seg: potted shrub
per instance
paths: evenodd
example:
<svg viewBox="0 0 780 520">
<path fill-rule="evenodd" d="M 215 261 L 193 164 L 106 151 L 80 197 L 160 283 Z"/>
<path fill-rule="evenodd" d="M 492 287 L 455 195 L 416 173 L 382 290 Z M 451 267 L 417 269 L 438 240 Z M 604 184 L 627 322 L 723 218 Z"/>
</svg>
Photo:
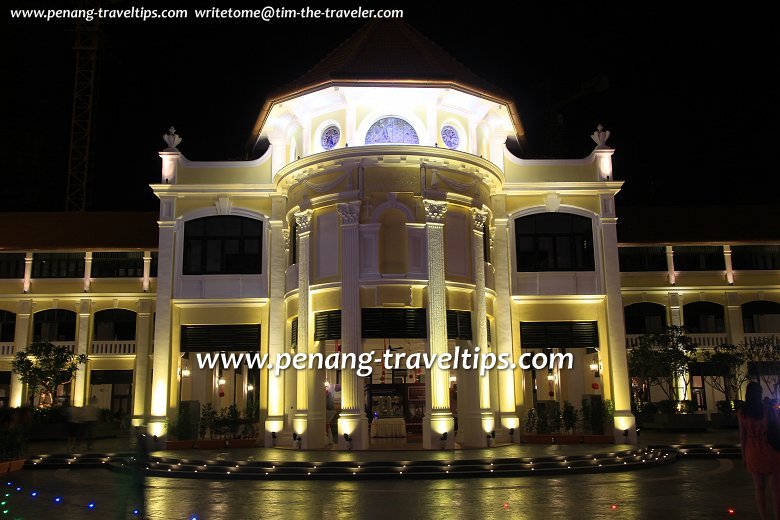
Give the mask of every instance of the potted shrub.
<svg viewBox="0 0 780 520">
<path fill-rule="evenodd" d="M 212 449 L 219 448 L 225 445 L 224 439 L 214 439 L 215 434 L 219 434 L 218 430 L 219 424 L 217 412 L 211 403 L 206 403 L 201 410 L 201 414 L 199 428 L 200 439 L 195 444 L 195 448 Z M 205 439 L 208 432 L 209 438 Z"/>
<path fill-rule="evenodd" d="M 186 436 L 185 431 L 185 421 L 183 420 L 181 408 L 179 409 L 179 418 L 167 422 L 167 427 L 166 429 L 168 436 L 166 440 L 166 449 L 172 450 L 179 449 L 190 449 L 194 448 L 195 440 L 181 438 Z"/>
<path fill-rule="evenodd" d="M 234 404 L 227 408 L 225 415 L 226 427 L 226 431 L 230 438 L 226 442 L 227 447 L 242 448 L 254 447 L 256 443 L 253 433 L 250 438 L 243 438 L 243 433 L 247 431 L 246 419 L 242 419 L 241 414 L 237 406 Z"/>
</svg>

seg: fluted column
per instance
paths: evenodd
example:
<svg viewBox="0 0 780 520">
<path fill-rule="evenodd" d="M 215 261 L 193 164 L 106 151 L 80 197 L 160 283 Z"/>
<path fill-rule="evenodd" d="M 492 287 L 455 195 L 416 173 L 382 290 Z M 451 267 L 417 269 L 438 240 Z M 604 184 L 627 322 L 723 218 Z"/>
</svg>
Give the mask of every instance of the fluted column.
<svg viewBox="0 0 780 520">
<path fill-rule="evenodd" d="M 497 355 L 506 354 L 511 360 L 514 356 L 513 351 L 510 274 L 511 263 L 509 253 L 508 224 L 503 196 L 496 196 L 492 199 L 495 229 L 494 253 L 496 300 L 494 307 Z M 502 427 L 509 429 L 517 429 L 520 423 L 516 411 L 515 377 L 512 370 L 503 370 L 498 372 L 500 421 Z"/>
<path fill-rule="evenodd" d="M 359 227 L 360 201 L 338 204 L 337 209 L 341 219 L 341 346 L 343 354 L 353 354 L 357 357 L 362 353 L 361 328 L 361 309 L 359 289 Z M 344 433 L 351 437 L 351 449 L 363 449 L 368 447 L 368 425 L 364 410 L 363 387 L 355 369 L 345 367 L 341 373 L 341 410 L 338 422 L 338 442 L 340 449 L 349 447 Z"/>
<path fill-rule="evenodd" d="M 428 277 L 428 320 L 429 354 L 440 355 L 446 353 L 448 349 L 446 323 L 446 295 L 444 241 L 444 219 L 447 209 L 446 201 L 423 200 L 426 217 L 426 226 Z M 423 444 L 425 449 L 439 449 L 443 443 L 446 448 L 454 448 L 454 420 L 450 409 L 449 388 L 449 370 L 442 370 L 436 364 L 427 372 L 426 391 L 426 413 L 423 423 Z M 446 432 L 447 437 L 445 441 L 440 440 Z"/>
<path fill-rule="evenodd" d="M 486 437 L 494 428 L 494 418 L 490 408 L 490 376 L 488 372 L 480 376 L 478 370 L 460 370 L 458 379 L 459 399 L 458 398 L 459 434 L 462 430 L 464 445 L 482 447 L 486 445 Z M 472 353 L 478 356 L 488 350 L 486 319 L 484 244 L 483 240 L 484 226 L 488 216 L 487 211 L 472 207 L 473 234 L 472 239 L 472 254 L 474 262 L 475 286 L 473 297 L 472 328 L 473 333 Z M 465 397 L 464 392 L 473 393 Z M 461 387 L 461 379 L 466 384 Z"/>
<path fill-rule="evenodd" d="M 314 348 L 310 326 L 310 267 L 309 263 L 310 235 L 313 218 L 313 210 L 305 210 L 295 214 L 298 236 L 298 334 L 297 353 L 310 354 Z M 310 398 L 316 398 L 318 389 L 312 388 L 314 380 L 311 373 L 314 369 L 297 370 L 296 414 L 293 427 L 294 432 L 302 437 L 301 448 L 317 448 L 323 446 L 325 433 L 324 424 L 324 417 L 318 417 L 310 405 Z"/>
<path fill-rule="evenodd" d="M 270 238 L 269 287 L 270 299 L 269 304 L 268 343 L 269 360 L 276 363 L 277 356 L 285 352 L 285 304 L 284 300 L 286 256 L 285 237 L 283 232 L 285 203 L 285 198 L 276 196 L 273 199 L 273 218 L 270 222 Z M 268 370 L 267 412 L 268 416 L 265 422 L 264 445 L 270 447 L 274 445 L 273 433 L 280 433 L 284 427 L 285 403 L 285 377 L 293 373 L 289 369 L 277 375 Z"/>
</svg>

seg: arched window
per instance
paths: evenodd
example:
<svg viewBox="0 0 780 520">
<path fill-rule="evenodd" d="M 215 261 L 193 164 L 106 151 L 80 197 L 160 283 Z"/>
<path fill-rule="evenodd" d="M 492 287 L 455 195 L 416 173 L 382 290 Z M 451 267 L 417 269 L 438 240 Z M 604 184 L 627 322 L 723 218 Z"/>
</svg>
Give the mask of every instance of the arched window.
<svg viewBox="0 0 780 520">
<path fill-rule="evenodd" d="M 666 326 L 666 308 L 662 305 L 649 302 L 642 302 L 626 306 L 624 310 L 625 320 L 626 334 L 648 334 L 661 333 Z"/>
<path fill-rule="evenodd" d="M 0 342 L 13 342 L 15 337 L 16 314 L 6 311 L 0 311 Z"/>
<path fill-rule="evenodd" d="M 136 313 L 125 309 L 108 309 L 102 311 L 96 312 L 94 316 L 94 332 L 93 339 L 97 341 L 128 341 L 135 340 L 136 328 Z"/>
<path fill-rule="evenodd" d="M 683 324 L 687 332 L 692 333 L 721 333 L 725 332 L 724 310 L 723 306 L 712 302 L 707 302 L 701 301 L 687 304 L 683 306 Z"/>
<path fill-rule="evenodd" d="M 385 117 L 375 122 L 369 129 L 366 135 L 365 142 L 366 145 L 375 144 L 419 144 L 419 138 L 415 130 L 412 125 L 403 119 L 395 117 Z"/>
<path fill-rule="evenodd" d="M 744 330 L 745 333 L 776 333 L 780 332 L 780 303 L 768 301 L 753 301 L 741 305 L 742 310 Z"/>
<path fill-rule="evenodd" d="M 237 216 L 215 216 L 196 219 L 186 222 L 184 234 L 183 275 L 228 274 L 260 274 L 262 269 L 261 256 L 263 224 L 260 220 Z"/>
<path fill-rule="evenodd" d="M 531 215 L 515 219 L 515 229 L 517 268 L 518 272 L 567 271 L 593 271 L 595 267 L 592 225 L 589 218 L 567 213 L 552 213 L 548 212 Z"/>
<path fill-rule="evenodd" d="M 76 327 L 76 313 L 72 311 L 57 309 L 50 309 L 35 313 L 33 319 L 33 341 L 75 341 Z"/>
</svg>

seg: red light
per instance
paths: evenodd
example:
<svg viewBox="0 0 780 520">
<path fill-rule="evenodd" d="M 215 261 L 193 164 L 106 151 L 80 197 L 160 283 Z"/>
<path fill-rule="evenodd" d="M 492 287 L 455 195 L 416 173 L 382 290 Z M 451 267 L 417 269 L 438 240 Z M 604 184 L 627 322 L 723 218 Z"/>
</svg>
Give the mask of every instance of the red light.
<svg viewBox="0 0 780 520">
<path fill-rule="evenodd" d="M 618 505 L 616 504 L 612 504 L 610 509 L 614 511 L 618 509 Z"/>
<path fill-rule="evenodd" d="M 729 507 L 727 510 L 728 514 L 730 515 L 734 515 L 735 513 L 735 512 L 734 508 Z"/>
<path fill-rule="evenodd" d="M 507 503 L 509 502 L 505 502 L 504 504 L 503 502 L 503 507 L 504 509 L 508 509 L 509 504 Z"/>
</svg>

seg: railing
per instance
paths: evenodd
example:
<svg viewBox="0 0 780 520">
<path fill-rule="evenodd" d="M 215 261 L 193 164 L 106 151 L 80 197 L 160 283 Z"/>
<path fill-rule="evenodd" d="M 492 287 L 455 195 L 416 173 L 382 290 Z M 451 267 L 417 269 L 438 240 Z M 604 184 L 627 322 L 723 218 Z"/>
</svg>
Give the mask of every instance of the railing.
<svg viewBox="0 0 780 520">
<path fill-rule="evenodd" d="M 123 341 L 93 341 L 91 352 L 94 355 L 130 355 L 135 354 L 136 346 L 135 340 L 127 340 Z"/>
<path fill-rule="evenodd" d="M 75 341 L 50 341 L 50 343 L 56 346 L 64 347 L 68 347 L 71 352 L 75 352 Z"/>
<path fill-rule="evenodd" d="M 14 352 L 14 343 L 12 342 L 0 342 L 0 356 L 12 356 Z"/>
<path fill-rule="evenodd" d="M 776 333 L 745 333 L 745 343 L 755 343 L 766 339 L 776 345 L 780 344 L 780 334 Z"/>
<path fill-rule="evenodd" d="M 687 336 L 695 342 L 698 347 L 703 348 L 712 348 L 728 342 L 728 335 L 724 333 L 722 334 L 687 334 Z M 631 348 L 637 346 L 639 342 L 639 338 L 643 335 L 637 334 L 626 334 L 626 347 Z"/>
<path fill-rule="evenodd" d="M 634 347 L 638 345 L 639 341 L 640 334 L 627 334 L 626 337 L 626 348 L 630 348 Z"/>
<path fill-rule="evenodd" d="M 719 334 L 705 333 L 698 333 L 696 334 L 687 334 L 687 336 L 693 340 L 699 348 L 712 348 L 729 342 L 728 335 L 724 333 Z"/>
</svg>

